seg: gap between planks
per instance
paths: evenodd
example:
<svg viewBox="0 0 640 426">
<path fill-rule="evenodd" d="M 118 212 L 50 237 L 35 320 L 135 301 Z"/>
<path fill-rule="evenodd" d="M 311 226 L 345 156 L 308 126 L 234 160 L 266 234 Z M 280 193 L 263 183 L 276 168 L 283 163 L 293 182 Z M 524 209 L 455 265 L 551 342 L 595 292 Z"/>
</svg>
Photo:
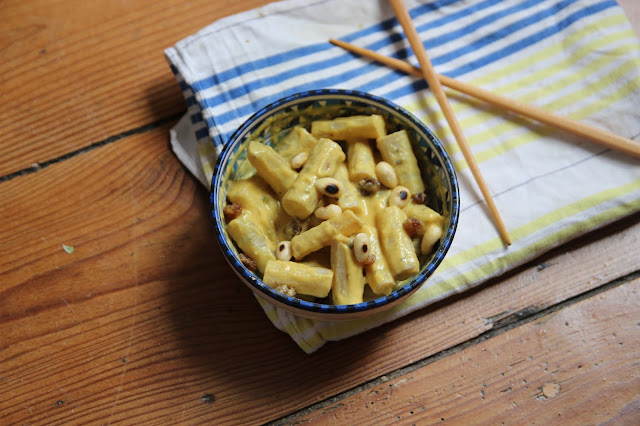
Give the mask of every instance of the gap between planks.
<svg viewBox="0 0 640 426">
<path fill-rule="evenodd" d="M 93 142 L 84 147 L 64 154 L 49 160 L 39 163 L 34 163 L 31 167 L 25 168 L 9 174 L 0 177 L 0 183 L 8 181 L 17 177 L 30 174 L 35 173 L 49 166 L 74 157 L 91 151 L 95 149 L 118 141 L 127 137 L 148 132 L 156 129 L 168 123 L 174 122 L 180 119 L 184 113 L 184 112 L 157 120 L 151 123 L 140 126 L 108 137 L 100 141 Z"/>
<path fill-rule="evenodd" d="M 530 309 L 515 312 L 495 322 L 490 330 L 484 332 L 473 338 L 431 355 L 366 382 L 351 389 L 342 392 L 336 395 L 270 422 L 266 425 L 275 426 L 293 424 L 297 424 L 296 420 L 333 405 L 345 399 L 374 387 L 396 379 L 440 360 L 456 354 L 470 347 L 478 344 L 523 325 L 530 323 L 568 307 L 634 280 L 640 278 L 640 269 L 592 289 L 545 308 L 536 310 Z"/>
</svg>

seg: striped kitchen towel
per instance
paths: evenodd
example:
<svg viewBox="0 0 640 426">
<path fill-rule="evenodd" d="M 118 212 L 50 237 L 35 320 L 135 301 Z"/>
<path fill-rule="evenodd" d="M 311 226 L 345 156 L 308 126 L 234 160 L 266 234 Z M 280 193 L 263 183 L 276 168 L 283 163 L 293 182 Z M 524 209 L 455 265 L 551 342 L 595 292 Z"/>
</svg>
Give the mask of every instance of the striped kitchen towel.
<svg viewBox="0 0 640 426">
<path fill-rule="evenodd" d="M 327 341 L 342 339 L 388 322 L 479 284 L 575 237 L 640 209 L 640 162 L 540 124 L 503 111 L 450 90 L 447 94 L 514 243 L 508 248 L 503 247 L 481 195 L 426 82 L 346 52 L 327 43 L 331 36 L 416 64 L 416 60 L 390 7 L 383 1 L 343 0 L 287 0 L 219 20 L 168 49 L 165 53 L 185 97 L 189 111 L 170 133 L 174 153 L 203 184 L 208 187 L 216 157 L 234 130 L 255 111 L 284 96 L 311 89 L 330 88 L 354 89 L 385 97 L 409 110 L 434 130 L 453 159 L 459 178 L 462 206 L 458 229 L 447 258 L 424 286 L 400 306 L 369 318 L 345 322 L 323 322 L 296 317 L 260 300 L 263 309 L 275 326 L 289 334 L 304 351 L 313 352 Z M 616 0 L 404 0 L 437 72 L 634 139 L 640 137 L 640 48 L 636 36 Z"/>
</svg>

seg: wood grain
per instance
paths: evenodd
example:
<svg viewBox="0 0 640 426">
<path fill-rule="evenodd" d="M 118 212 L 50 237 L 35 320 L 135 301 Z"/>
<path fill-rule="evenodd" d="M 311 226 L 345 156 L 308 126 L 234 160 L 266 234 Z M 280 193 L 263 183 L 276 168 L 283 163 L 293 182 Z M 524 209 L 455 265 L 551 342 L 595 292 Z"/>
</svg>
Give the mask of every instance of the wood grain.
<svg viewBox="0 0 640 426">
<path fill-rule="evenodd" d="M 615 424 L 633 424 L 640 413 L 640 362 L 636 355 L 640 349 L 640 279 L 637 279 L 482 342 L 453 355 L 381 384 L 362 391 L 335 404 L 301 418 L 297 422 L 308 424 L 426 424 L 441 423 L 464 424 L 518 424 L 525 423 L 548 424 L 599 424 L 612 419 Z"/>
<path fill-rule="evenodd" d="M 184 171 L 167 147 L 167 126 L 92 150 L 41 170 L 0 184 L 0 303 L 0 423 L 106 423 L 110 421 L 143 422 L 220 422 L 241 419 L 246 423 L 260 423 L 276 419 L 320 401 L 505 324 L 637 270 L 640 223 L 638 215 L 549 254 L 500 281 L 351 339 L 328 344 L 318 354 L 307 356 L 290 339 L 271 325 L 248 290 L 240 283 L 224 262 L 212 235 L 206 192 Z M 70 255 L 63 250 L 62 243 L 75 247 Z"/>
<path fill-rule="evenodd" d="M 141 0 L 133 2 L 67 0 L 63 1 L 37 0 L 6 0 L 0 3 L 0 46 L 2 86 L 0 108 L 0 126 L 3 130 L 3 142 L 0 146 L 0 177 L 79 149 L 121 133 L 180 113 L 186 109 L 183 98 L 163 54 L 163 50 L 219 18 L 266 4 L 268 0 L 219 1 Z"/>
<path fill-rule="evenodd" d="M 259 424 L 282 417 L 355 388 L 436 354 L 449 365 L 451 377 L 468 367 L 447 356 L 446 349 L 512 326 L 516 321 L 638 270 L 640 213 L 551 252 L 532 263 L 474 290 L 353 338 L 328 344 L 316 354 L 307 357 L 288 336 L 274 329 L 250 293 L 230 271 L 215 244 L 205 191 L 179 164 L 167 146 L 168 123 L 60 161 L 31 174 L 0 182 L 0 424 L 158 424 L 230 423 Z M 129 2 L 29 1 L 0 1 L 0 49 L 3 53 L 0 114 L 5 143 L 0 146 L 0 176 L 37 161 L 49 160 L 120 132 L 158 121 L 184 109 L 181 97 L 160 51 L 216 18 L 265 3 L 257 0 Z M 569 367 L 556 345 L 571 349 L 575 336 L 562 340 L 539 339 L 535 360 Z M 613 402 L 621 420 L 638 411 L 616 371 L 606 389 L 621 397 Z M 484 365 L 484 371 L 514 373 L 500 368 L 502 359 L 522 359 L 522 354 L 503 341 Z M 597 306 L 606 325 L 623 313 L 630 294 L 616 294 L 615 300 Z M 525 359 L 523 367 L 529 383 L 551 383 Z M 571 383 L 581 384 L 601 378 L 584 364 Z M 638 350 L 625 344 L 613 357 L 622 369 L 626 356 Z M 502 409 L 514 387 L 491 405 Z M 620 320 L 618 336 L 627 336 L 627 324 Z M 598 383 L 580 386 L 582 390 L 605 389 Z M 65 253 L 62 244 L 75 247 L 73 253 Z M 579 319 L 595 330 L 591 319 Z M 559 398 L 568 390 L 561 382 Z M 591 395 L 581 394 L 583 406 Z M 631 404 L 618 411 L 623 400 Z"/>
</svg>

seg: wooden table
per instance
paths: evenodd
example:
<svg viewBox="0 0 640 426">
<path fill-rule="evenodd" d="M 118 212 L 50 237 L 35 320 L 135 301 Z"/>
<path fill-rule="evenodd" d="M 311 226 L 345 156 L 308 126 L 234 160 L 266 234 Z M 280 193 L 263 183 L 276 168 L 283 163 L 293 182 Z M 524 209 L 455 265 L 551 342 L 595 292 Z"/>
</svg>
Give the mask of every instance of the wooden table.
<svg viewBox="0 0 640 426">
<path fill-rule="evenodd" d="M 161 51 L 216 19 L 264 4 L 266 0 L 182 1 L 174 0 L 123 2 L 108 0 L 5 0 L 0 5 L 1 24 L 0 159 L 0 424 L 187 424 L 320 422 L 347 424 L 356 422 L 416 424 L 444 422 L 461 423 L 631 423 L 640 419 L 640 214 L 636 214 L 557 249 L 477 289 L 351 339 L 330 343 L 313 355 L 305 355 L 288 336 L 273 327 L 253 297 L 228 268 L 211 232 L 206 192 L 181 165 L 168 147 L 168 131 L 186 107 Z M 638 30 L 640 6 L 635 0 L 623 1 Z M 69 254 L 62 244 L 75 248 Z"/>
</svg>

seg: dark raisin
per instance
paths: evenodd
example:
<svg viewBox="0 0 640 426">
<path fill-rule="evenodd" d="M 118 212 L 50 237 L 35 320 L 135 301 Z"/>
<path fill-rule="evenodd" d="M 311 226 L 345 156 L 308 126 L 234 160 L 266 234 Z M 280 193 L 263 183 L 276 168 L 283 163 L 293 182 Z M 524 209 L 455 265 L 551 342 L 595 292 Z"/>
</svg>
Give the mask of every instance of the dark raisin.
<svg viewBox="0 0 640 426">
<path fill-rule="evenodd" d="M 257 265 L 255 261 L 251 258 L 247 256 L 243 253 L 239 253 L 239 258 L 242 263 L 245 267 L 251 271 L 256 271 L 257 269 Z"/>
<path fill-rule="evenodd" d="M 228 222 L 238 217 L 242 212 L 242 207 L 238 204 L 234 203 L 226 205 L 223 209 L 223 214 L 227 222 Z"/>
<path fill-rule="evenodd" d="M 380 187 L 380 183 L 378 180 L 371 178 L 365 178 L 358 183 L 358 188 L 361 194 L 365 196 L 369 196 L 374 194 L 378 191 Z"/>
<path fill-rule="evenodd" d="M 426 193 L 422 192 L 423 193 L 418 193 L 413 195 L 412 198 L 412 202 L 415 204 L 426 204 L 427 202 L 427 197 Z"/>
<path fill-rule="evenodd" d="M 410 219 L 406 219 L 403 223 L 403 227 L 409 236 L 409 237 L 413 238 L 414 236 L 418 235 L 421 228 L 421 224 L 420 221 L 414 218 L 408 218 Z"/>
<path fill-rule="evenodd" d="M 408 193 L 405 191 L 400 191 L 399 194 L 400 199 L 402 200 L 406 200 L 408 196 Z"/>
</svg>

